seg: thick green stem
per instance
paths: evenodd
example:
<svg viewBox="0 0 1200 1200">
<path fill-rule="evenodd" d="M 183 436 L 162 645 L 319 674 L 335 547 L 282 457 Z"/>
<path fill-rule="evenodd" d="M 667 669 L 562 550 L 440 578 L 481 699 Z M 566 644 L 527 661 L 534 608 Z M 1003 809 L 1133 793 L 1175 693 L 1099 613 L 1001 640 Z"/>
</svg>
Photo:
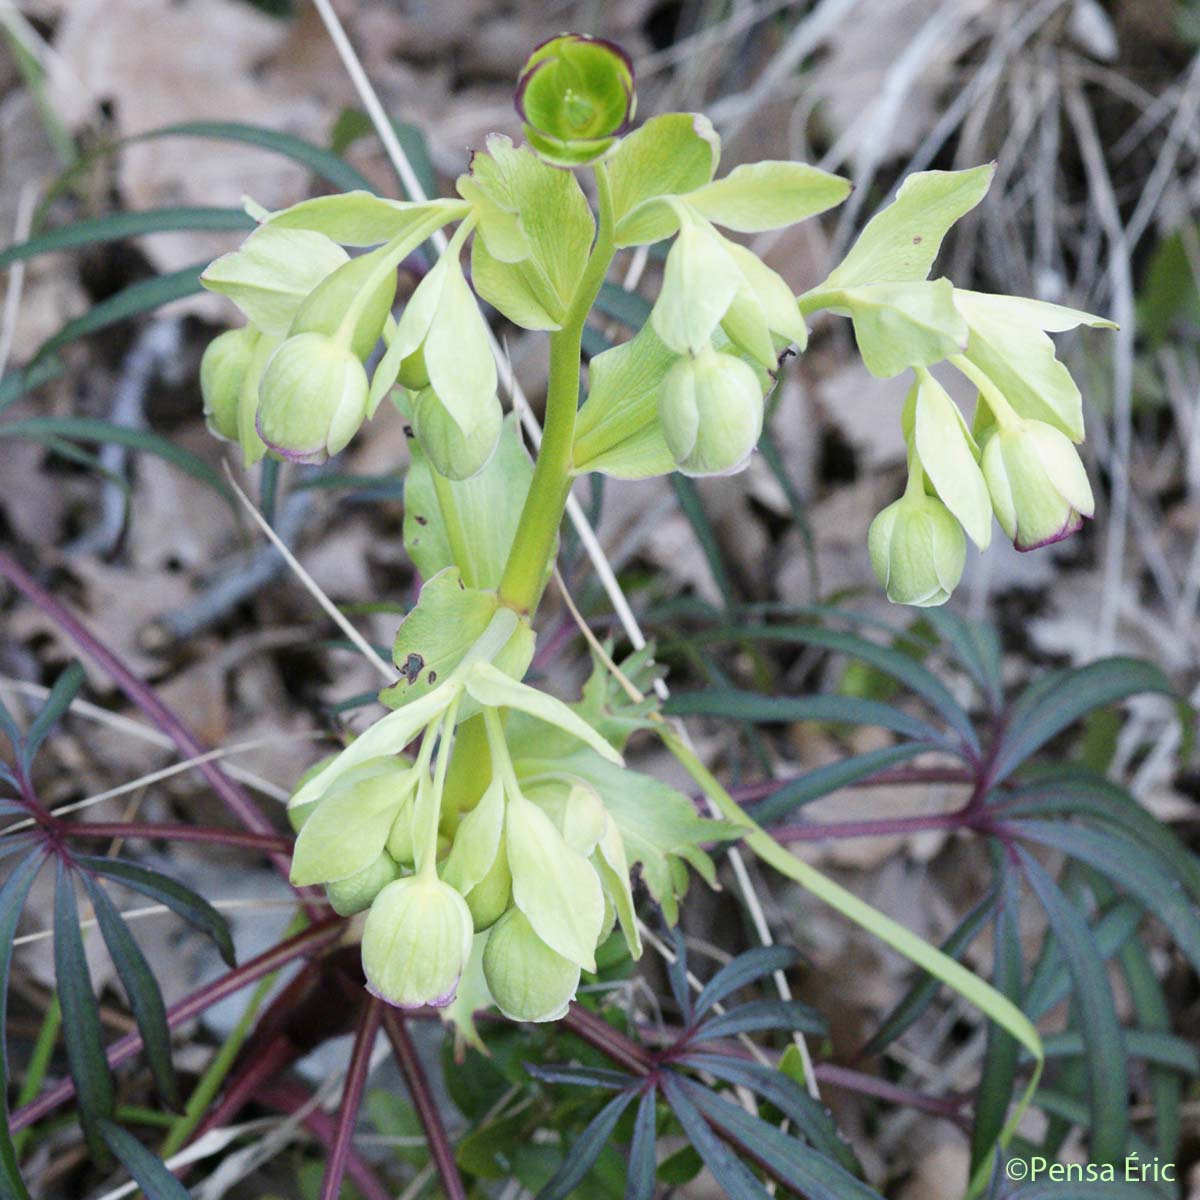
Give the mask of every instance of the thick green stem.
<svg viewBox="0 0 1200 1200">
<path fill-rule="evenodd" d="M 578 402 L 582 331 L 588 315 L 605 278 L 614 255 L 612 199 L 605 166 L 599 163 L 595 169 L 598 198 L 598 232 L 592 252 L 562 327 L 550 336 L 550 368 L 543 438 L 531 484 L 499 589 L 501 601 L 521 613 L 533 613 L 544 587 L 571 484 L 572 451 Z"/>
</svg>

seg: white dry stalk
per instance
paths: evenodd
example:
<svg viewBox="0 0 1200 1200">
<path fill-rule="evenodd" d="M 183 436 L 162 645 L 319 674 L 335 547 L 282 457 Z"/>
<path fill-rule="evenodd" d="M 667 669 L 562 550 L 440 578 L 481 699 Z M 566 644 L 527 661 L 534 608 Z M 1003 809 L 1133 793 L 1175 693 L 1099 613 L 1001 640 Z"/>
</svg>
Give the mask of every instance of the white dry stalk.
<svg viewBox="0 0 1200 1200">
<path fill-rule="evenodd" d="M 306 589 L 319 605 L 380 675 L 389 683 L 394 681 L 396 673 L 379 655 L 374 648 L 349 621 L 303 567 L 251 501 L 233 479 L 232 473 L 226 462 L 225 469 L 229 482 L 237 497 L 253 520 L 271 542 Z"/>
<path fill-rule="evenodd" d="M 19 259 L 12 267 L 9 274 L 3 313 L 0 317 L 0 379 L 3 379 L 14 340 L 24 286 L 26 267 L 25 260 Z M 19 193 L 12 243 L 17 244 L 26 240 L 31 231 L 38 193 L 37 186 L 25 182 Z"/>
<path fill-rule="evenodd" d="M 713 120 L 725 137 L 732 139 L 760 111 L 763 104 L 783 85 L 794 80 L 797 69 L 832 33 L 851 19 L 859 0 L 821 0 L 790 33 L 788 39 L 749 90 L 740 95 L 729 97 L 712 106 Z"/>
<path fill-rule="evenodd" d="M 205 753 L 173 764 L 84 799 L 51 809 L 51 816 L 60 817 L 135 791 L 192 769 L 207 762 L 220 760 L 228 756 L 285 742 L 324 739 L 327 735 L 319 730 L 295 735 L 263 737 L 212 750 Z M 36 823 L 31 818 L 0 829 L 0 837 L 31 827 Z"/>
<path fill-rule="evenodd" d="M 427 199 L 380 101 L 329 0 L 313 0 L 386 152 L 410 199 L 418 202 Z M 647 641 L 588 519 L 572 493 L 567 499 L 566 511 L 618 617 L 635 650 L 641 650 Z M 759 898 L 739 850 L 735 846 L 727 853 L 740 890 L 762 945 L 771 945 L 774 941 Z M 505 379 L 522 422 L 535 445 L 540 443 L 541 429 L 490 327 L 489 337 L 501 376 Z M 858 0 L 824 0 L 818 9 L 823 21 L 830 21 L 853 6 Z M 808 1089 L 815 1099 L 819 1094 L 808 1048 L 802 1036 L 797 1034 Z M 774 978 L 781 999 L 790 1000 L 793 996 L 783 972 L 776 972 Z M 663 700 L 670 694 L 662 679 L 654 680 L 654 692 Z M 714 817 L 719 815 L 715 806 L 706 796 L 707 806 Z M 290 564 L 297 568 L 294 558 L 284 552 Z"/>
<path fill-rule="evenodd" d="M 1066 89 L 1065 106 L 1077 139 L 1094 206 L 1104 228 L 1108 245 L 1108 279 L 1114 319 L 1120 328 L 1114 333 L 1112 417 L 1113 437 L 1111 461 L 1112 493 L 1104 556 L 1102 598 L 1098 621 L 1096 655 L 1112 654 L 1123 593 L 1123 570 L 1130 511 L 1130 468 L 1132 433 L 1132 400 L 1135 324 L 1135 309 L 1129 246 L 1098 134 L 1087 102 L 1076 84 Z"/>
<path fill-rule="evenodd" d="M 69 712 L 82 716 L 139 740 L 167 749 L 178 749 L 173 739 L 154 728 L 81 699 L 74 699 L 69 706 Z M 222 767 L 231 777 L 266 796 L 285 803 L 290 797 L 291 792 L 250 771 L 225 762 Z M 0 676 L 0 693 L 8 693 L 44 699 L 51 693 L 49 688 L 31 682 Z M 214 752 L 218 757 L 228 751 Z"/>
<path fill-rule="evenodd" d="M 879 167 L 887 156 L 890 136 L 913 89 L 921 80 L 928 63 L 943 57 L 945 48 L 954 41 L 966 19 L 960 0 L 946 0 L 912 37 L 884 75 L 874 102 L 868 105 L 839 141 L 849 140 L 850 144 L 840 150 L 844 159 L 854 152 L 858 165 L 853 176 L 854 189 L 839 212 L 839 220 L 832 244 L 832 253 L 836 260 L 849 242 L 861 209 L 871 192 L 871 185 Z"/>
<path fill-rule="evenodd" d="M 266 910 L 295 907 L 295 899 L 275 899 L 255 897 L 240 899 L 219 899 L 210 902 L 213 907 L 221 911 Z M 174 910 L 164 905 L 150 905 L 121 911 L 117 914 L 124 920 L 139 920 L 154 916 L 172 914 Z M 11 944 L 16 947 L 41 941 L 53 937 L 53 929 L 46 929 L 15 938 Z M 93 917 L 79 920 L 79 928 L 84 931 L 93 928 L 99 923 Z"/>
<path fill-rule="evenodd" d="M 172 1172 L 218 1153 L 242 1137 L 278 1127 L 279 1121 L 275 1118 L 261 1118 L 236 1125 L 218 1127 L 210 1130 L 168 1159 L 164 1164 Z M 139 1187 L 136 1181 L 131 1180 L 99 1196 L 95 1200 L 120 1200 L 137 1192 Z"/>
</svg>

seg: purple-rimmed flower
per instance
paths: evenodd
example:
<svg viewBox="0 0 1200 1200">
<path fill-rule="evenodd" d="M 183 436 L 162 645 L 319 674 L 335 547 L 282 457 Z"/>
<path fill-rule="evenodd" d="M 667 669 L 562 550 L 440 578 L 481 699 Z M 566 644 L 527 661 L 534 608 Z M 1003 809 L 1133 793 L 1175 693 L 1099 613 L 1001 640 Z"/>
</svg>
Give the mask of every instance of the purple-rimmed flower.
<svg viewBox="0 0 1200 1200">
<path fill-rule="evenodd" d="M 1083 518 L 1094 515 L 1094 499 L 1084 466 L 1074 445 L 1063 433 L 1042 421 L 1021 419 L 1009 428 L 1001 428 L 989 439 L 983 451 L 982 468 L 998 521 L 1018 550 L 1027 551 L 1062 540 L 1081 529 Z"/>
<path fill-rule="evenodd" d="M 632 121 L 636 105 L 633 64 L 624 50 L 613 42 L 568 32 L 548 40 L 534 49 L 519 76 L 514 102 L 530 145 L 546 160 L 560 167 L 573 167 L 593 162 L 608 152 Z"/>
<path fill-rule="evenodd" d="M 274 353 L 266 366 L 260 386 L 255 426 L 265 445 L 288 460 L 303 463 L 320 463 L 344 449 L 366 419 L 369 384 L 363 365 L 351 351 L 323 333 L 307 332 L 288 338 Z"/>
</svg>

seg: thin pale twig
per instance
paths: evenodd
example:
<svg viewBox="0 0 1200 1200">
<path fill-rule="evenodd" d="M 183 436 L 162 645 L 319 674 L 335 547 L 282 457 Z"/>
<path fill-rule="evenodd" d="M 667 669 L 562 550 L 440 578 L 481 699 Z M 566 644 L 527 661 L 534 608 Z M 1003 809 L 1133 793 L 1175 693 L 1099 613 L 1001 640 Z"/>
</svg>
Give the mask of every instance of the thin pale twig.
<svg viewBox="0 0 1200 1200">
<path fill-rule="evenodd" d="M 4 376 L 14 339 L 24 287 L 26 264 L 21 258 L 10 269 L 2 319 L 0 317 L 0 380 Z M 25 183 L 19 193 L 13 240 L 15 244 L 26 240 L 30 234 L 37 197 L 37 189 L 33 184 Z"/>
<path fill-rule="evenodd" d="M 319 605 L 380 675 L 390 683 L 396 679 L 396 671 L 385 662 L 371 645 L 347 619 L 311 576 L 307 572 L 235 481 L 227 463 L 225 469 L 231 487 L 247 512 L 273 545 L 306 589 Z"/>
<path fill-rule="evenodd" d="M 73 714 L 85 717 L 134 738 L 165 749 L 176 749 L 178 744 L 174 740 L 153 727 L 118 713 L 114 713 L 88 701 L 77 698 L 69 704 L 69 711 Z M 285 802 L 290 798 L 290 792 L 252 772 L 225 761 L 223 765 L 225 772 L 239 782 L 273 799 Z M 6 692 L 44 700 L 50 693 L 50 688 L 32 682 L 0 676 L 0 693 Z M 201 758 L 207 761 L 207 754 L 188 760 L 193 767 L 198 766 Z"/>
</svg>

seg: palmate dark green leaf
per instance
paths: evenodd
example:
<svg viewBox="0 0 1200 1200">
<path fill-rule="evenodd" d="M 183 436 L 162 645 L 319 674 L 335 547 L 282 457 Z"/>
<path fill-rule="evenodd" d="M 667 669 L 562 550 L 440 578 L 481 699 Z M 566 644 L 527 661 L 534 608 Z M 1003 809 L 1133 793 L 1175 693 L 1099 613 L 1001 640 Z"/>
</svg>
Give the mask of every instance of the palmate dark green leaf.
<svg viewBox="0 0 1200 1200">
<path fill-rule="evenodd" d="M 1001 672 L 1001 648 L 998 635 L 994 627 L 986 623 L 969 621 L 954 612 L 942 607 L 923 610 L 922 618 L 944 642 L 950 646 L 961 666 L 968 672 L 993 713 L 998 711 L 1003 703 L 1003 686 Z"/>
<path fill-rule="evenodd" d="M 1166 998 L 1145 948 L 1135 939 L 1122 946 L 1118 954 L 1118 962 L 1124 975 L 1138 1023 L 1145 1030 L 1166 1034 L 1170 1032 L 1172 1021 Z M 1167 1162 L 1176 1160 L 1180 1136 L 1180 1107 L 1183 1091 L 1183 1078 L 1177 1071 L 1153 1065 L 1150 1072 L 1150 1089 L 1153 1101 L 1157 1151 Z"/>
<path fill-rule="evenodd" d="M 31 832 L 10 835 L 0 838 L 0 861 L 29 849 L 42 839 L 40 833 Z"/>
<path fill-rule="evenodd" d="M 908 655 L 868 639 L 814 625 L 763 625 L 738 628 L 738 636 L 743 639 L 802 644 L 826 649 L 866 663 L 900 683 L 926 702 L 958 734 L 964 745 L 975 751 L 979 750 L 978 738 L 969 717 L 946 686 L 928 669 Z M 703 643 L 709 636 L 701 630 L 693 640 Z"/>
<path fill-rule="evenodd" d="M 1019 836 L 1057 849 L 1095 869 L 1139 902 L 1168 929 L 1180 950 L 1200 972 L 1200 909 L 1173 875 L 1169 864 L 1153 851 L 1124 838 L 1076 825 L 1026 820 L 1015 824 L 1014 830 Z"/>
<path fill-rule="evenodd" d="M 6 1029 L 8 982 L 14 941 L 19 920 L 34 879 L 45 861 L 44 849 L 39 848 L 15 866 L 0 889 L 0 1109 L 4 1118 L 0 1132 L 0 1180 L 6 1200 L 29 1200 L 29 1193 L 23 1181 L 9 1129 L 7 1103 L 8 1073 Z"/>
<path fill-rule="evenodd" d="M 120 914 L 100 884 L 85 872 L 83 880 L 92 903 L 99 928 L 128 999 L 142 1037 L 146 1056 L 162 1099 L 172 1109 L 179 1110 L 181 1106 L 179 1089 L 171 1058 L 171 1045 L 165 1007 L 158 984 L 149 965 Z"/>
<path fill-rule="evenodd" d="M 0 268 L 43 254 L 166 231 L 233 231 L 254 229 L 255 221 L 241 209 L 211 207 L 173 207 L 131 212 L 114 213 L 102 217 L 77 221 L 0 250 Z"/>
<path fill-rule="evenodd" d="M 22 734 L 20 729 L 7 708 L 0 701 L 0 733 L 3 733 L 15 753 L 18 749 L 22 740 Z M 6 764 L 0 762 L 0 774 L 12 787 L 17 788 L 16 778 Z"/>
<path fill-rule="evenodd" d="M 525 1068 L 527 1072 L 542 1082 L 555 1084 L 580 1086 L 608 1090 L 621 1090 L 630 1086 L 636 1080 L 630 1075 L 610 1069 L 570 1065 L 543 1065 L 526 1063 Z"/>
<path fill-rule="evenodd" d="M 200 291 L 199 276 L 207 264 L 197 265 L 134 283 L 95 305 L 79 317 L 65 324 L 39 347 L 30 363 L 22 369 L 8 373 L 0 384 L 0 411 L 45 380 L 45 367 L 63 346 L 118 323 Z M 0 427 L 5 433 L 11 426 Z"/>
<path fill-rule="evenodd" d="M 30 728 L 20 748 L 19 759 L 23 771 L 28 773 L 33 759 L 45 739 L 61 718 L 75 698 L 85 679 L 84 670 L 78 662 L 73 662 L 58 675 L 46 700 Z"/>
<path fill-rule="evenodd" d="M 647 322 L 652 305 L 640 294 L 610 282 L 605 282 L 600 288 L 595 307 L 602 313 L 625 325 L 632 331 L 637 331 Z"/>
<path fill-rule="evenodd" d="M 1173 876 L 1181 881 L 1200 900 L 1200 861 L 1182 842 L 1169 827 L 1150 814 L 1126 791 L 1103 777 L 1076 767 L 1050 769 L 1027 785 L 1009 792 L 994 810 L 1000 817 L 1077 816 L 1096 819 L 1132 836 L 1162 857 L 1169 865 Z"/>
<path fill-rule="evenodd" d="M 1120 656 L 1101 660 L 1079 669 L 1055 673 L 1046 677 L 1022 696 L 1015 705 L 993 766 L 991 783 L 998 784 L 1045 744 L 1087 713 L 1137 694 L 1148 693 L 1173 694 L 1170 682 L 1162 671 L 1151 663 Z"/>
<path fill-rule="evenodd" d="M 811 770 L 781 785 L 779 789 L 758 803 L 747 807 L 756 820 L 762 823 L 774 823 L 798 808 L 928 751 L 942 749 L 940 745 L 927 742 L 906 742 L 847 757 Z"/>
<path fill-rule="evenodd" d="M 826 1023 L 820 1013 L 810 1006 L 799 1001 L 774 999 L 754 1001 L 733 1008 L 702 1023 L 693 1036 L 695 1041 L 706 1041 L 732 1037 L 753 1032 L 772 1031 L 798 1031 L 818 1036 L 824 1035 L 827 1031 Z"/>
<path fill-rule="evenodd" d="M 860 1052 L 860 1057 L 871 1057 L 877 1055 L 914 1025 L 930 1006 L 942 985 L 941 980 L 922 971 L 919 979 L 888 1014 Z M 994 909 L 999 895 L 999 885 L 994 885 L 966 915 L 940 945 L 941 952 L 958 962 L 983 928 Z"/>
<path fill-rule="evenodd" d="M 268 128 L 237 122 L 207 122 L 202 121 L 176 124 L 145 132 L 128 139 L 123 144 L 169 137 L 189 137 L 238 142 L 253 145 L 291 159 L 309 168 L 314 174 L 340 191 L 364 190 L 374 192 L 374 188 L 368 179 L 343 159 L 319 146 L 292 135 Z"/>
<path fill-rule="evenodd" d="M 1076 1126 L 1085 1131 L 1090 1128 L 1091 1115 L 1086 1104 L 1072 1096 L 1053 1089 L 1039 1088 L 1034 1096 L 1033 1107 L 1042 1109 L 1046 1113 L 1070 1126 Z M 1137 1183 L 1141 1200 L 1174 1200 L 1174 1189 L 1164 1180 L 1157 1187 L 1148 1181 L 1144 1184 Z M 1153 1150 L 1147 1142 L 1135 1133 L 1131 1132 L 1128 1139 L 1127 1156 L 1135 1156 L 1144 1162 L 1152 1162 L 1154 1155 Z M 1040 1146 L 1035 1152 L 1045 1156 L 1051 1161 L 1056 1161 L 1056 1153 L 1048 1153 Z M 1122 1172 L 1122 1163 L 1116 1163 L 1113 1171 L 1119 1177 Z M 1093 1187 L 1114 1185 L 1092 1184 Z M 1057 1185 L 1063 1186 L 1066 1180 Z"/>
<path fill-rule="evenodd" d="M 820 575 L 814 539 L 805 502 L 788 470 L 779 446 L 773 422 L 768 414 L 758 445 L 758 451 L 762 460 L 779 485 L 787 501 L 792 519 L 802 539 L 809 573 L 805 592 L 813 599 L 820 593 Z"/>
<path fill-rule="evenodd" d="M 678 1084 L 696 1110 L 739 1144 L 748 1154 L 781 1183 L 810 1200 L 880 1200 L 878 1194 L 838 1164 L 829 1160 L 807 1145 L 770 1124 L 748 1113 L 738 1105 L 688 1080 L 679 1079 Z M 690 1138 L 696 1143 L 691 1130 L 686 1130 Z M 703 1147 L 696 1146 L 704 1157 Z"/>
<path fill-rule="evenodd" d="M 0 412 L 27 393 L 61 376 L 65 371 L 65 365 L 59 359 L 51 357 L 40 361 L 31 362 L 28 366 L 17 369 L 9 369 L 0 381 Z"/>
<path fill-rule="evenodd" d="M 1050 941 L 1046 947 L 1046 952 L 1038 963 L 1026 994 L 1025 1011 L 1032 1020 L 1038 1020 L 1068 996 L 1071 986 L 1070 975 L 1056 942 Z M 1092 928 L 1093 939 L 1102 958 L 1107 961 L 1132 939 L 1145 914 L 1142 906 L 1131 898 L 1123 897 L 1104 911 Z"/>
<path fill-rule="evenodd" d="M 748 1167 L 740 1160 L 738 1156 L 710 1127 L 694 1102 L 683 1077 L 668 1071 L 663 1073 L 660 1085 L 664 1096 L 689 1142 L 700 1156 L 718 1184 L 723 1188 L 730 1200 L 767 1200 L 769 1193 Z"/>
<path fill-rule="evenodd" d="M 189 1192 L 157 1157 L 140 1142 L 125 1130 L 111 1121 L 103 1120 L 99 1122 L 99 1130 L 105 1142 L 140 1187 L 147 1200 L 188 1200 Z"/>
<path fill-rule="evenodd" d="M 680 1062 L 736 1086 L 747 1088 L 778 1110 L 816 1150 L 855 1174 L 859 1169 L 852 1149 L 840 1135 L 829 1111 L 794 1080 L 781 1072 L 759 1063 L 722 1054 L 706 1053 L 688 1053 Z"/>
<path fill-rule="evenodd" d="M 666 968 L 668 982 L 684 1023 L 690 1026 L 693 1020 L 693 1005 L 687 973 L 687 957 L 686 946 L 681 930 L 677 927 L 669 931 L 675 955 L 674 959 L 667 961 Z"/>
<path fill-rule="evenodd" d="M 694 481 L 676 472 L 669 477 L 682 513 L 690 524 L 703 553 L 718 592 L 727 608 L 733 605 L 735 598 L 732 584 L 722 554 L 719 540 L 706 512 Z"/>
<path fill-rule="evenodd" d="M 100 419 L 78 416 L 31 418 L 0 425 L 0 437 L 23 438 L 53 447 L 59 439 L 74 439 L 101 444 L 118 443 L 137 451 L 156 455 L 211 488 L 232 504 L 232 493 L 218 472 L 202 459 L 167 438 L 147 430 L 127 427 Z"/>
<path fill-rule="evenodd" d="M 736 991 L 776 971 L 787 970 L 798 962 L 799 954 L 793 947 L 778 945 L 756 947 L 739 955 L 716 972 L 700 992 L 695 1003 L 695 1019 L 702 1017 L 714 1006 Z"/>
<path fill-rule="evenodd" d="M 630 1148 L 625 1193 L 625 1200 L 653 1200 L 657 1165 L 656 1110 L 657 1091 L 653 1086 L 643 1091 L 638 1105 Z"/>
<path fill-rule="evenodd" d="M 62 1013 L 62 1026 L 71 1076 L 75 1084 L 81 1124 L 93 1158 L 103 1162 L 106 1158 L 105 1145 L 99 1130 L 99 1121 L 114 1114 L 114 1092 L 103 1046 L 98 1006 L 83 945 L 73 876 L 60 860 L 57 873 L 53 922 L 56 989 Z"/>
<path fill-rule="evenodd" d="M 942 733 L 929 723 L 884 703 L 859 698 L 834 695 L 821 695 L 798 697 L 775 697 L 741 690 L 712 688 L 701 691 L 674 693 L 664 706 L 664 713 L 679 716 L 714 716 L 730 720 L 757 723 L 791 723 L 803 721 L 817 721 L 882 727 L 914 740 L 930 742 L 940 749 L 957 752 L 957 747 Z"/>
<path fill-rule="evenodd" d="M 547 1185 L 538 1193 L 537 1200 L 568 1200 L 576 1187 L 585 1177 L 611 1138 L 618 1121 L 636 1095 L 632 1089 L 615 1096 L 595 1117 L 576 1141 L 567 1149 L 563 1165 Z"/>
<path fill-rule="evenodd" d="M 76 861 L 84 869 L 109 879 L 165 905 L 194 927 L 212 939 L 226 964 L 232 967 L 236 962 L 235 952 L 228 926 L 223 916 L 204 899 L 180 883 L 157 871 L 125 860 L 90 856 L 78 856 Z"/>
<path fill-rule="evenodd" d="M 971 1143 L 971 1177 L 982 1164 L 991 1160 L 1004 1127 L 1013 1092 L 1020 1049 L 1016 1040 L 994 1023 L 989 1023 L 983 1068 L 976 1092 L 976 1101 Z M 992 985 L 1018 1007 L 1022 1006 L 1023 982 L 1023 962 L 1019 931 L 1019 883 L 1014 872 L 1005 866 L 999 906 L 996 910 Z"/>
<path fill-rule="evenodd" d="M 1089 1076 L 1090 1146 L 1092 1160 L 1098 1163 L 1117 1162 L 1123 1157 L 1128 1135 L 1128 1082 L 1125 1047 L 1104 962 L 1081 912 L 1066 900 L 1056 884 L 1029 852 L 1019 845 L 1013 847 L 1025 877 L 1046 914 L 1050 928 L 1060 947 L 1072 979 L 1076 1014 L 1089 1051 L 1083 1058 Z"/>
<path fill-rule="evenodd" d="M 1164 1032 L 1139 1029 L 1125 1029 L 1123 1035 L 1128 1055 L 1185 1075 L 1200 1075 L 1200 1051 L 1184 1038 Z M 1073 1030 L 1045 1036 L 1043 1041 L 1046 1058 L 1076 1057 L 1085 1053 L 1086 1048 L 1082 1034 Z"/>
</svg>

